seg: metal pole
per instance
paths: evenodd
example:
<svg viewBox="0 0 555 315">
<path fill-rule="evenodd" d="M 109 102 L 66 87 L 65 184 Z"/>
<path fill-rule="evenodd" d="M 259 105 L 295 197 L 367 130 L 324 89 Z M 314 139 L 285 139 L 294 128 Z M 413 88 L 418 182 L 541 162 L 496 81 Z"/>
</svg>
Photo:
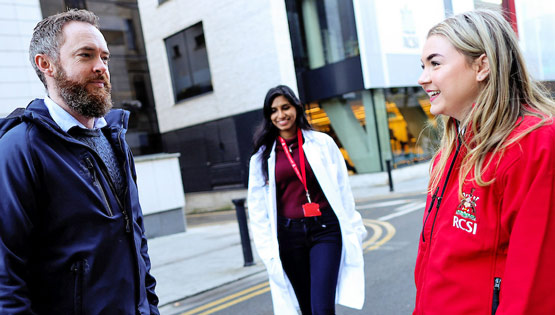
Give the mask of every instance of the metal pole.
<svg viewBox="0 0 555 315">
<path fill-rule="evenodd" d="M 394 191 L 393 183 L 392 178 L 391 161 L 392 160 L 385 160 L 386 164 L 388 176 L 388 180 L 389 184 L 390 192 Z"/>
<path fill-rule="evenodd" d="M 240 199 L 233 199 L 232 201 L 235 206 L 237 219 L 238 221 L 241 240 L 242 248 L 244 259 L 244 265 L 245 267 L 254 265 L 252 250 L 250 240 L 247 223 L 247 219 L 246 214 L 244 203 L 245 203 L 245 197 Z"/>
</svg>

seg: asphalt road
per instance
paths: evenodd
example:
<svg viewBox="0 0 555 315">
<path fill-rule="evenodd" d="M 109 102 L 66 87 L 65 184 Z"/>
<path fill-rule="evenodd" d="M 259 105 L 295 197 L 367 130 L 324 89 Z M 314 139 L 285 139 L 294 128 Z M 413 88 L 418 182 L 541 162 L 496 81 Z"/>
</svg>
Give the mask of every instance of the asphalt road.
<svg viewBox="0 0 555 315">
<path fill-rule="evenodd" d="M 363 246 L 365 251 L 366 300 L 363 310 L 355 310 L 337 305 L 336 314 L 375 314 L 386 315 L 411 314 L 414 305 L 415 291 L 413 279 L 413 270 L 415 261 L 423 211 L 425 206 L 425 193 L 392 196 L 388 198 L 357 203 L 357 208 L 361 214 L 369 232 L 369 235 Z M 223 314 L 269 315 L 273 314 L 272 305 L 266 274 L 262 273 L 175 303 L 173 310 L 166 314 L 193 315 Z M 207 215 L 197 218 L 199 224 L 209 224 L 216 220 L 225 220 L 228 216 L 232 217 L 234 213 L 222 213 L 215 216 Z"/>
</svg>

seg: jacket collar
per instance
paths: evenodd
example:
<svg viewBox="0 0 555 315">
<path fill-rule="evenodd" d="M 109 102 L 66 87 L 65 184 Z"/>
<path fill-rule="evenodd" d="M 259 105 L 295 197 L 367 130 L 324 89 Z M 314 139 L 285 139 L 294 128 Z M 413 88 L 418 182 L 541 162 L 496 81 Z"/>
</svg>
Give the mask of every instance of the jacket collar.
<svg viewBox="0 0 555 315">
<path fill-rule="evenodd" d="M 44 98 L 44 102 L 53 120 L 66 132 L 70 129 L 76 126 L 83 129 L 87 128 L 78 120 L 72 115 L 47 96 Z M 103 116 L 99 118 L 94 118 L 93 129 L 99 129 L 107 125 L 107 124 Z"/>
<path fill-rule="evenodd" d="M 122 129 L 125 131 L 129 130 L 128 129 L 129 111 L 121 109 L 113 109 L 104 117 L 106 121 L 108 126 L 113 128 Z"/>
<path fill-rule="evenodd" d="M 62 131 L 60 127 L 54 122 L 45 104 L 43 99 L 36 99 L 28 105 L 24 115 L 28 120 L 38 123 L 42 125 L 46 125 L 59 131 Z M 113 109 L 104 117 L 107 123 L 107 127 L 126 130 L 128 129 L 129 112 L 121 109 Z"/>
<path fill-rule="evenodd" d="M 77 141 L 71 137 L 56 124 L 50 115 L 48 110 L 42 99 L 35 99 L 28 105 L 26 109 L 21 108 L 17 109 L 11 114 L 8 117 L 0 119 L 0 138 L 11 129 L 24 121 L 35 125 L 46 130 L 51 133 L 68 141 L 73 142 Z M 121 109 L 113 109 L 104 117 L 108 124 L 105 128 L 110 128 L 111 133 L 118 133 L 118 137 L 126 132 L 128 127 L 129 112 Z"/>
</svg>

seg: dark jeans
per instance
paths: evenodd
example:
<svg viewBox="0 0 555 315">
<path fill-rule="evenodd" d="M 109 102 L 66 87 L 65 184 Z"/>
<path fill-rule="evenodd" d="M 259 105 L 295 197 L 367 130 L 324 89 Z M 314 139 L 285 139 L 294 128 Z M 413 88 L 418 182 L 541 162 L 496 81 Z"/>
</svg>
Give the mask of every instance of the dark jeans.
<svg viewBox="0 0 555 315">
<path fill-rule="evenodd" d="M 339 269 L 341 257 L 342 243 L 340 227 L 337 217 L 331 209 L 324 209 L 321 217 L 314 217 L 298 219 L 290 219 L 278 216 L 278 237 L 280 257 L 284 269 L 293 287 L 303 315 L 322 315 L 335 314 L 335 296 Z"/>
</svg>

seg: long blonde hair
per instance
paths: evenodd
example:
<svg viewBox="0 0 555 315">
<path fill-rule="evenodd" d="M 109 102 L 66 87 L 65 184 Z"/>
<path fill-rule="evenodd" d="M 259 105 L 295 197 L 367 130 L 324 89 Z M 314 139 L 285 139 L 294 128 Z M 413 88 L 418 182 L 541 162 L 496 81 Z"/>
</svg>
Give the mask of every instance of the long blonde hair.
<svg viewBox="0 0 555 315">
<path fill-rule="evenodd" d="M 471 136 L 461 139 L 467 150 L 459 174 L 459 194 L 462 194 L 462 185 L 473 168 L 474 178 L 467 180 L 475 180 L 479 186 L 488 186 L 496 179 L 484 180 L 483 173 L 490 166 L 491 160 L 485 161 L 488 153 L 503 153 L 504 149 L 533 130 L 538 128 L 550 120 L 555 112 L 555 103 L 541 86 L 531 78 L 518 45 L 518 40 L 510 25 L 499 12 L 487 10 L 475 10 L 451 17 L 436 25 L 429 31 L 428 36 L 437 35 L 443 36 L 461 53 L 466 56 L 470 64 L 484 53 L 488 58 L 490 72 L 469 115 L 460 122 L 460 126 L 464 126 Z M 433 191 L 438 187 L 450 155 L 455 149 L 459 129 L 454 119 L 447 117 L 438 117 L 442 122 L 443 134 L 439 150 L 434 158 L 440 155 L 436 166 L 432 169 L 429 191 Z M 508 137 L 517 124 L 517 119 L 524 116 L 535 116 L 540 118 L 540 122 L 507 142 Z"/>
</svg>

